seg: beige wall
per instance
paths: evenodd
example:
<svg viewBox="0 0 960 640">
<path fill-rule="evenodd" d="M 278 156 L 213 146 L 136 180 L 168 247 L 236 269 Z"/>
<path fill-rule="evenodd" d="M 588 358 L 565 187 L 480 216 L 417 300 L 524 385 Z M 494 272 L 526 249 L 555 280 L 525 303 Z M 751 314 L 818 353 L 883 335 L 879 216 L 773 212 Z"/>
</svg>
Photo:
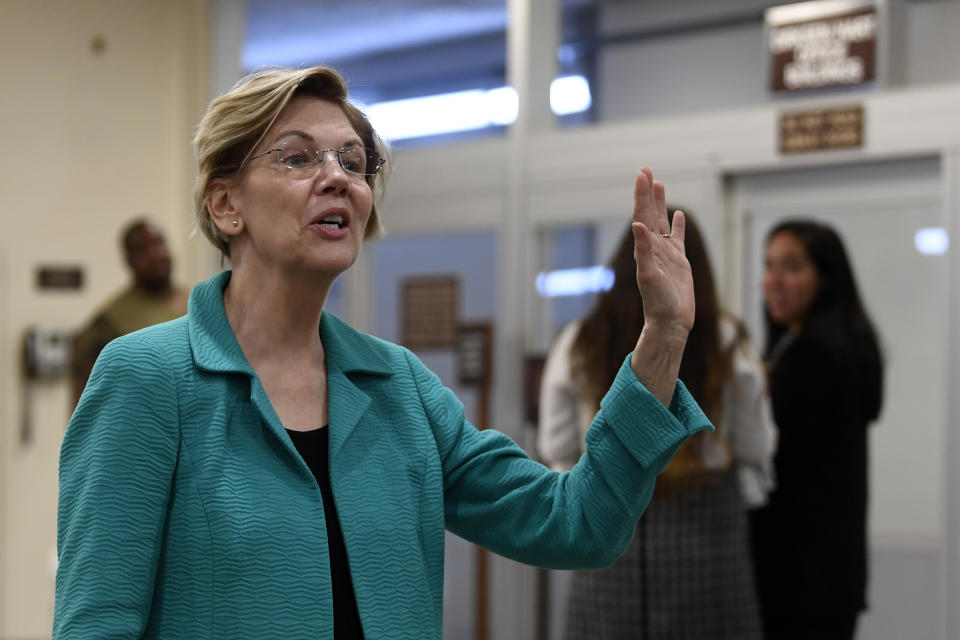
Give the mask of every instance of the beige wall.
<svg viewBox="0 0 960 640">
<path fill-rule="evenodd" d="M 175 278 L 186 286 L 209 273 L 216 261 L 199 238 L 191 240 L 191 192 L 194 169 L 189 140 L 207 99 L 208 45 L 207 2 L 191 0 L 0 0 L 0 138 L 3 148 L 0 158 L 0 483 L 0 639 L 49 637 L 52 622 L 58 450 L 68 416 L 68 390 L 66 381 L 33 384 L 27 390 L 33 415 L 34 441 L 24 446 L 18 440 L 25 394 L 20 371 L 20 339 L 27 326 L 74 328 L 128 278 L 117 251 L 116 233 L 130 216 L 147 212 L 166 230 L 176 261 Z M 36 267 L 49 264 L 79 265 L 84 269 L 85 285 L 79 292 L 40 292 L 34 285 Z M 90 43 L 99 35 L 106 49 L 95 54 Z"/>
</svg>

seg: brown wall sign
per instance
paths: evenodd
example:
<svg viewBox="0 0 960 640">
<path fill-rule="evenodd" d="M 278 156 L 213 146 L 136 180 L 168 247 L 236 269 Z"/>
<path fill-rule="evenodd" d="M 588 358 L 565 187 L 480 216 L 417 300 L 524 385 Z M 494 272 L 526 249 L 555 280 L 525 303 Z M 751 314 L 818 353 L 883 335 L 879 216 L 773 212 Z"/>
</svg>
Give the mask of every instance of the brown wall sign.
<svg viewBox="0 0 960 640">
<path fill-rule="evenodd" d="M 492 375 L 492 356 L 493 328 L 490 322 L 463 323 L 459 326 L 456 349 L 458 378 L 460 385 L 473 385 L 490 386 Z"/>
<path fill-rule="evenodd" d="M 766 13 L 768 47 L 770 54 L 770 89 L 774 92 L 786 92 L 835 87 L 855 86 L 873 81 L 877 78 L 878 41 L 881 19 L 877 7 L 871 3 L 847 3 L 821 0 L 771 8 Z"/>
<path fill-rule="evenodd" d="M 458 319 L 458 279 L 454 276 L 406 279 L 402 284 L 402 330 L 403 344 L 410 348 L 454 348 L 457 343 Z"/>
<path fill-rule="evenodd" d="M 78 266 L 58 266 L 42 265 L 37 267 L 36 272 L 36 286 L 41 289 L 70 289 L 77 290 L 83 288 L 83 277 L 84 273 L 82 268 Z"/>
<path fill-rule="evenodd" d="M 779 150 L 784 154 L 822 150 L 852 148 L 862 147 L 864 143 L 864 110 L 861 105 L 845 107 L 780 113 Z"/>
</svg>

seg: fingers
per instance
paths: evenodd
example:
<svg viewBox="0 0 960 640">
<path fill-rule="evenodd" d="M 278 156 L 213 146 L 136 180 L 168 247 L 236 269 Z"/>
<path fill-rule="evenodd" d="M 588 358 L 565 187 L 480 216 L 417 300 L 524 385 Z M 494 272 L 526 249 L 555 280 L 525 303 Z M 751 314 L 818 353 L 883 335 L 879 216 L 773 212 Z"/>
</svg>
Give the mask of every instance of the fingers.
<svg viewBox="0 0 960 640">
<path fill-rule="evenodd" d="M 633 222 L 632 227 L 635 242 L 634 251 L 634 258 L 636 263 L 638 279 L 645 278 L 653 267 L 655 261 L 654 256 L 654 242 L 663 240 L 658 234 L 652 231 L 644 224 L 640 222 Z"/>
<path fill-rule="evenodd" d="M 669 233 L 669 224 L 666 212 L 665 197 L 665 189 L 662 182 L 654 180 L 651 169 L 644 165 L 639 172 L 635 180 L 633 222 L 642 222 L 649 229 L 662 234 Z"/>
<path fill-rule="evenodd" d="M 673 214 L 672 227 L 670 231 L 671 240 L 672 239 L 679 242 L 681 247 L 684 247 L 685 235 L 685 228 L 686 224 L 685 215 L 682 211 L 678 210 Z"/>
<path fill-rule="evenodd" d="M 633 222 L 646 222 L 643 218 L 652 201 L 652 188 L 653 182 L 652 173 L 649 167 L 643 166 L 637 176 L 634 191 L 635 204 L 633 214 Z"/>
<path fill-rule="evenodd" d="M 685 241 L 686 221 L 685 214 L 678 209 L 674 215 L 670 235 L 664 235 L 651 229 L 642 222 L 633 222 L 631 226 L 634 238 L 634 256 L 637 268 L 638 285 L 649 275 L 664 265 L 680 261 L 686 262 L 685 251 Z"/>
<path fill-rule="evenodd" d="M 632 227 L 635 243 L 635 257 L 649 253 L 652 247 L 653 234 L 642 222 L 632 222 Z"/>
<path fill-rule="evenodd" d="M 669 228 L 669 222 L 667 216 L 665 201 L 665 188 L 663 182 L 659 181 L 653 181 L 653 188 L 654 204 L 658 215 L 662 212 L 663 220 Z"/>
</svg>

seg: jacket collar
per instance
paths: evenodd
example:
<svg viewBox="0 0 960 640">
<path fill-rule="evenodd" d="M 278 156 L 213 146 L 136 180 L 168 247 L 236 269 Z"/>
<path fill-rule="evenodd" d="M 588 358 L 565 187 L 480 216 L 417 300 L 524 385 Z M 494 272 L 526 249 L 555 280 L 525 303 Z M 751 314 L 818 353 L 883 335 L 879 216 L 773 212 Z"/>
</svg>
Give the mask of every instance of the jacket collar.
<svg viewBox="0 0 960 640">
<path fill-rule="evenodd" d="M 262 384 L 245 357 L 226 316 L 222 295 L 231 277 L 231 271 L 225 271 L 199 284 L 192 291 L 189 302 L 188 330 L 192 353 L 197 367 L 208 372 L 245 374 L 251 378 L 250 399 L 272 431 L 296 460 L 300 458 L 273 407 Z M 377 349 L 377 341 L 360 333 L 325 310 L 321 317 L 320 332 L 324 347 L 327 369 L 327 384 L 330 427 L 330 458 L 335 468 L 337 459 L 334 455 L 349 437 L 372 402 L 368 394 L 350 377 L 354 374 L 389 375 L 393 372 L 386 359 Z M 301 463 L 304 472 L 310 474 L 309 470 Z"/>
<path fill-rule="evenodd" d="M 251 376 L 255 375 L 244 355 L 229 324 L 225 311 L 222 295 L 233 273 L 228 270 L 220 273 L 205 281 L 198 283 L 191 292 L 188 304 L 188 333 L 194 361 L 198 368 L 209 372 L 228 373 L 242 373 Z"/>
<path fill-rule="evenodd" d="M 196 285 L 191 293 L 189 301 L 188 332 L 194 360 L 198 367 L 209 372 L 240 373 L 256 377 L 254 372 L 245 357 L 229 324 L 224 307 L 222 295 L 232 275 L 232 271 L 226 270 Z M 369 337 L 363 335 L 329 312 L 324 311 L 321 318 L 320 329 L 328 370 L 340 372 L 344 374 L 367 373 L 378 375 L 390 375 L 392 371 L 384 357 L 377 351 Z"/>
</svg>

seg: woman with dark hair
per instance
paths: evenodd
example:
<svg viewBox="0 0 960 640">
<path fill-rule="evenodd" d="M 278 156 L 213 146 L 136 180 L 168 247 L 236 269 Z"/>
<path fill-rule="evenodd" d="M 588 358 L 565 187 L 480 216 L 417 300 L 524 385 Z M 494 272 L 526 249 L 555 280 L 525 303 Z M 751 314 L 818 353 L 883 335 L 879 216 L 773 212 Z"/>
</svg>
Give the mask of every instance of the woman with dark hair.
<svg viewBox="0 0 960 640">
<path fill-rule="evenodd" d="M 877 335 L 862 305 L 849 260 L 839 235 L 825 224 L 803 220 L 780 222 L 768 235 L 763 282 L 767 335 L 766 351 L 774 416 L 779 432 L 779 445 L 775 460 L 777 484 L 768 505 L 752 514 L 752 531 L 757 581 L 767 639 L 852 639 L 859 612 L 866 607 L 867 546 L 866 539 L 867 481 L 867 425 L 878 417 L 881 407 L 883 366 Z"/>
<path fill-rule="evenodd" d="M 696 303 L 695 322 L 684 353 L 679 374 L 718 430 L 693 436 L 660 474 L 654 495 L 625 554 L 608 569 L 575 572 L 571 580 L 565 637 L 569 639 L 743 639 L 760 638 L 760 622 L 753 582 L 748 535 L 747 507 L 762 504 L 772 484 L 771 471 L 775 435 L 765 394 L 765 373 L 741 322 L 720 309 L 706 248 L 695 221 L 688 215 L 685 249 L 692 271 Z M 628 228 L 611 263 L 615 276 L 613 287 L 601 295 L 588 316 L 565 327 L 550 350 L 541 387 L 539 447 L 543 460 L 558 471 L 573 468 L 583 454 L 586 429 L 619 365 L 619 351 L 644 324 L 644 299 L 630 288 L 633 269 L 633 242 Z"/>
</svg>

